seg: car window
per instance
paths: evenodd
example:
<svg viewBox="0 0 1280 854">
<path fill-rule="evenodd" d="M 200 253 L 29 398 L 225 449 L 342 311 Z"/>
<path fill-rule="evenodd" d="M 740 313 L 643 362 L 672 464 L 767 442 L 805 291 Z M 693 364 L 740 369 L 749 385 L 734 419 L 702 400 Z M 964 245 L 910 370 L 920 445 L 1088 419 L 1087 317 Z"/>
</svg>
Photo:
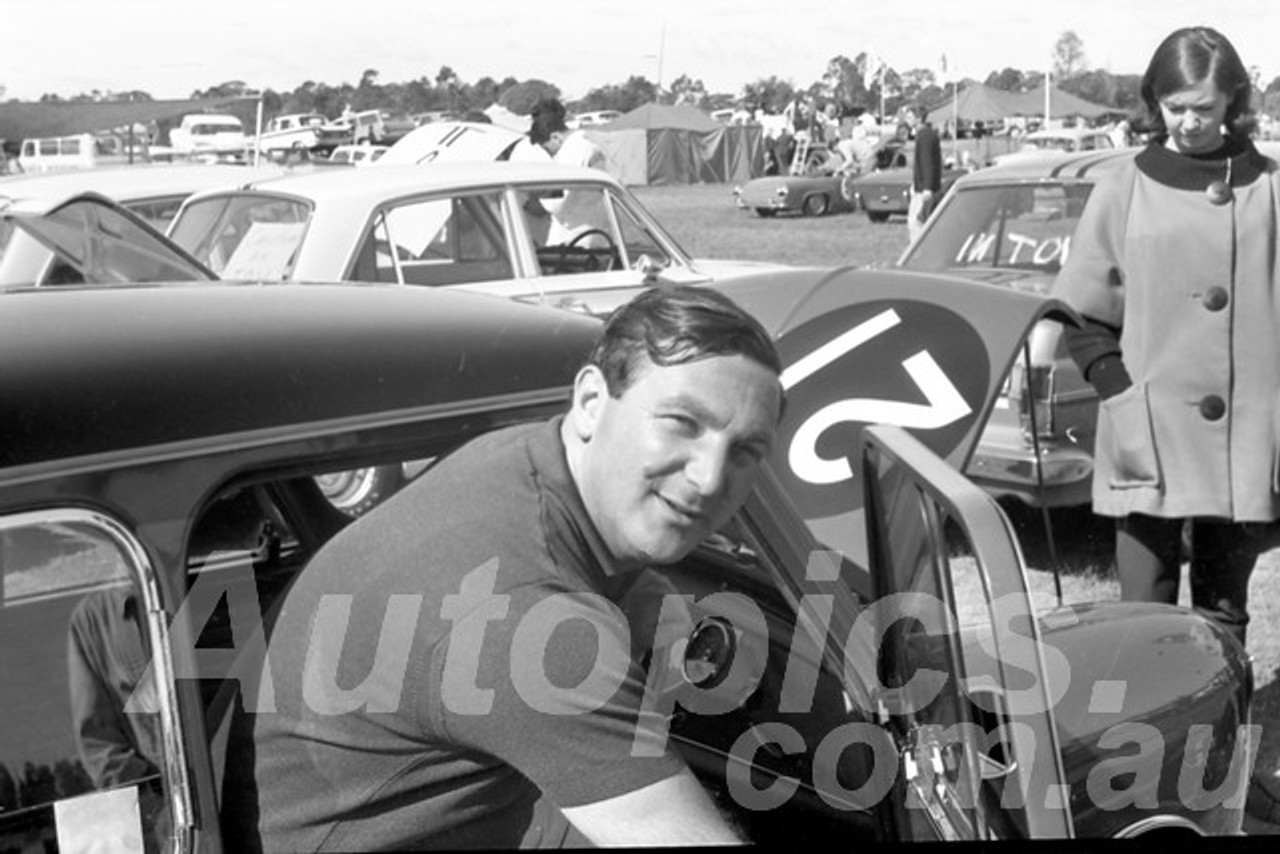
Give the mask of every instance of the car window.
<svg viewBox="0 0 1280 854">
<path fill-rule="evenodd" d="M 167 230 L 187 195 L 180 194 L 172 196 L 146 199 L 124 203 L 125 207 L 139 216 L 157 230 L 163 232 Z"/>
<path fill-rule="evenodd" d="M 936 214 L 933 222 L 904 259 L 903 266 L 913 269 L 935 271 L 960 268 L 1015 268 L 1056 275 L 1069 254 L 1072 236 L 1093 185 L 1085 183 L 1029 183 L 998 186 L 957 188 Z"/>
<path fill-rule="evenodd" d="M 620 268 L 625 264 L 620 252 L 625 242 L 615 223 L 605 185 L 577 184 L 557 187 L 547 186 L 517 190 L 518 208 L 536 248 L 540 270 L 543 275 L 561 275 L 601 272 Z"/>
<path fill-rule="evenodd" d="M 248 279 L 281 280 L 289 278 L 311 216 L 310 207 L 303 202 L 261 194 L 215 196 L 190 203 L 174 223 L 170 238 L 224 279 Z"/>
<path fill-rule="evenodd" d="M 451 197 L 417 200 L 382 212 L 358 253 L 350 279 L 434 286 L 449 285 L 506 279 L 514 277 L 511 243 L 502 215 L 502 197 L 499 190 Z"/>
<path fill-rule="evenodd" d="M 656 236 L 629 208 L 622 204 L 615 204 L 614 208 L 621 237 L 624 260 L 629 266 L 634 266 L 642 256 L 647 256 L 653 261 L 664 267 L 674 262 Z"/>
<path fill-rule="evenodd" d="M 161 850 L 170 824 L 169 795 L 175 784 L 165 777 L 167 743 L 161 736 L 165 692 L 156 690 L 150 652 L 156 643 L 141 583 L 150 576 L 140 546 L 111 520 L 79 510 L 48 511 L 0 518 L 0 670 L 6 686 L 0 698 L 0 840 L 25 850 L 89 850 L 88 841 L 118 851 L 129 838 L 147 840 L 147 850 Z"/>
</svg>

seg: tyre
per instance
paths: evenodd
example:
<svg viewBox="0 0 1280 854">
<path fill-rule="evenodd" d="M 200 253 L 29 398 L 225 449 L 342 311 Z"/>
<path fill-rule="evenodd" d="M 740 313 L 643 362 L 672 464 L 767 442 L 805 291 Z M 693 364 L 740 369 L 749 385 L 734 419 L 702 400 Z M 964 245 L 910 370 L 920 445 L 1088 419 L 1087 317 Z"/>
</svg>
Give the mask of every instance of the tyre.
<svg viewBox="0 0 1280 854">
<path fill-rule="evenodd" d="M 812 216 L 816 217 L 824 215 L 827 212 L 829 205 L 827 197 L 823 194 L 815 194 L 805 197 L 803 204 L 803 213 L 807 216 Z"/>
<path fill-rule="evenodd" d="M 758 207 L 754 209 L 757 215 L 762 218 L 770 218 L 775 216 L 777 212 L 775 209 L 769 208 Z"/>
<path fill-rule="evenodd" d="M 868 218 L 871 222 L 878 223 L 882 223 L 887 222 L 890 216 L 889 212 L 879 211 L 867 211 Z"/>
<path fill-rule="evenodd" d="M 336 472 L 316 477 L 316 481 L 325 497 L 334 507 L 350 516 L 358 517 L 382 502 L 401 487 L 405 481 L 401 465 L 391 465 Z"/>
</svg>

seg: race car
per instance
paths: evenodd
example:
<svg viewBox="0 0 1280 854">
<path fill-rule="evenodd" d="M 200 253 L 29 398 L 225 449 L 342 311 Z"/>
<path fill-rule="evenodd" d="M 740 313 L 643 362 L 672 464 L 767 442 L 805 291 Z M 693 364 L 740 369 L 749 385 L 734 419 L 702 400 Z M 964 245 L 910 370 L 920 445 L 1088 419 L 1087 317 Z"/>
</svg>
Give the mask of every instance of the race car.
<svg viewBox="0 0 1280 854">
<path fill-rule="evenodd" d="M 1041 319 L 1073 320 L 1063 307 L 1040 296 L 905 271 L 784 270 L 725 288 L 774 335 L 784 359 L 787 405 L 772 458 L 740 514 L 685 561 L 638 580 L 617 602 L 634 626 L 646 624 L 670 591 L 687 598 L 689 614 L 637 652 L 648 669 L 649 702 L 667 724 L 671 744 L 752 839 L 813 842 L 1237 833 L 1248 769 L 1250 674 L 1244 651 L 1219 627 L 1190 611 L 1154 604 L 1040 602 L 1029 595 L 1019 544 L 997 503 L 961 475 L 1024 334 Z M 423 467 L 482 432 L 561 412 L 573 376 L 594 342 L 601 321 L 587 314 L 458 291 L 349 283 L 219 283 L 200 278 L 120 287 L 115 276 L 150 272 L 154 256 L 115 252 L 109 268 L 89 262 L 78 232 L 10 218 L 9 225 L 53 244 L 83 276 L 80 287 L 9 287 L 0 317 L 0 399 L 22 402 L 0 424 L 0 668 L 8 683 L 0 704 L 0 848 L 75 848 L 87 839 L 119 851 L 131 839 L 177 851 L 223 851 L 218 810 L 229 704 L 268 710 L 267 649 L 271 604 L 317 550 L 353 520 L 328 502 L 317 480 L 330 472 L 414 461 Z M 118 649 L 129 696 L 96 709 L 112 727 L 81 727 L 86 667 L 85 614 L 121 613 L 131 621 Z M 76 208 L 104 204 L 91 196 L 55 209 L 53 222 L 102 223 Z M 110 734 L 129 762 L 106 774 L 101 744 Z"/>
</svg>

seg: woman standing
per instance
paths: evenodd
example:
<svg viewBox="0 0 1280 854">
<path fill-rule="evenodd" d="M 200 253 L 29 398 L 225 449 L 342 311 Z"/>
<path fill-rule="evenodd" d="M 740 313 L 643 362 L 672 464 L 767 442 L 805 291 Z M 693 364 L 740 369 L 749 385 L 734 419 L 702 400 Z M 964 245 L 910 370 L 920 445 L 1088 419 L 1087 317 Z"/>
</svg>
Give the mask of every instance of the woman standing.
<svg viewBox="0 0 1280 854">
<path fill-rule="evenodd" d="M 1191 602 L 1245 643 L 1248 581 L 1270 525 L 1280 514 L 1277 474 L 1277 395 L 1280 390 L 1280 299 L 1277 260 L 1280 178 L 1275 162 L 1261 156 L 1251 143 L 1250 76 L 1231 43 L 1213 28 L 1193 27 L 1174 31 L 1157 48 L 1141 83 L 1145 128 L 1152 140 L 1134 159 L 1094 189 L 1053 292 L 1085 316 L 1087 327 L 1067 333 L 1072 356 L 1101 397 L 1093 489 L 1094 512 L 1117 518 L 1116 561 L 1123 599 L 1177 602 L 1183 525 L 1191 520 Z"/>
</svg>

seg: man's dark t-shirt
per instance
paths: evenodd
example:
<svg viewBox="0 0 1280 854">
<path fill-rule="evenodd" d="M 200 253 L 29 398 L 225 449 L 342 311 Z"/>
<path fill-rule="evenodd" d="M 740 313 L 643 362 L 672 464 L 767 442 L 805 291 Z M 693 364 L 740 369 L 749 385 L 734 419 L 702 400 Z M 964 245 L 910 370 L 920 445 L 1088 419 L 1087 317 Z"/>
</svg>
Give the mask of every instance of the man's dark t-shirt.
<svg viewBox="0 0 1280 854">
<path fill-rule="evenodd" d="M 271 635 L 268 658 L 276 712 L 235 717 L 228 746 L 223 825 L 233 850 L 344 850 L 536 845 L 542 832 L 565 832 L 556 809 L 599 802 L 668 778 L 683 766 L 669 750 L 652 759 L 633 755 L 644 676 L 633 663 L 626 621 L 601 595 L 614 569 L 569 475 L 557 420 L 490 433 L 456 451 L 373 512 L 352 524 L 323 548 L 292 585 Z"/>
</svg>

